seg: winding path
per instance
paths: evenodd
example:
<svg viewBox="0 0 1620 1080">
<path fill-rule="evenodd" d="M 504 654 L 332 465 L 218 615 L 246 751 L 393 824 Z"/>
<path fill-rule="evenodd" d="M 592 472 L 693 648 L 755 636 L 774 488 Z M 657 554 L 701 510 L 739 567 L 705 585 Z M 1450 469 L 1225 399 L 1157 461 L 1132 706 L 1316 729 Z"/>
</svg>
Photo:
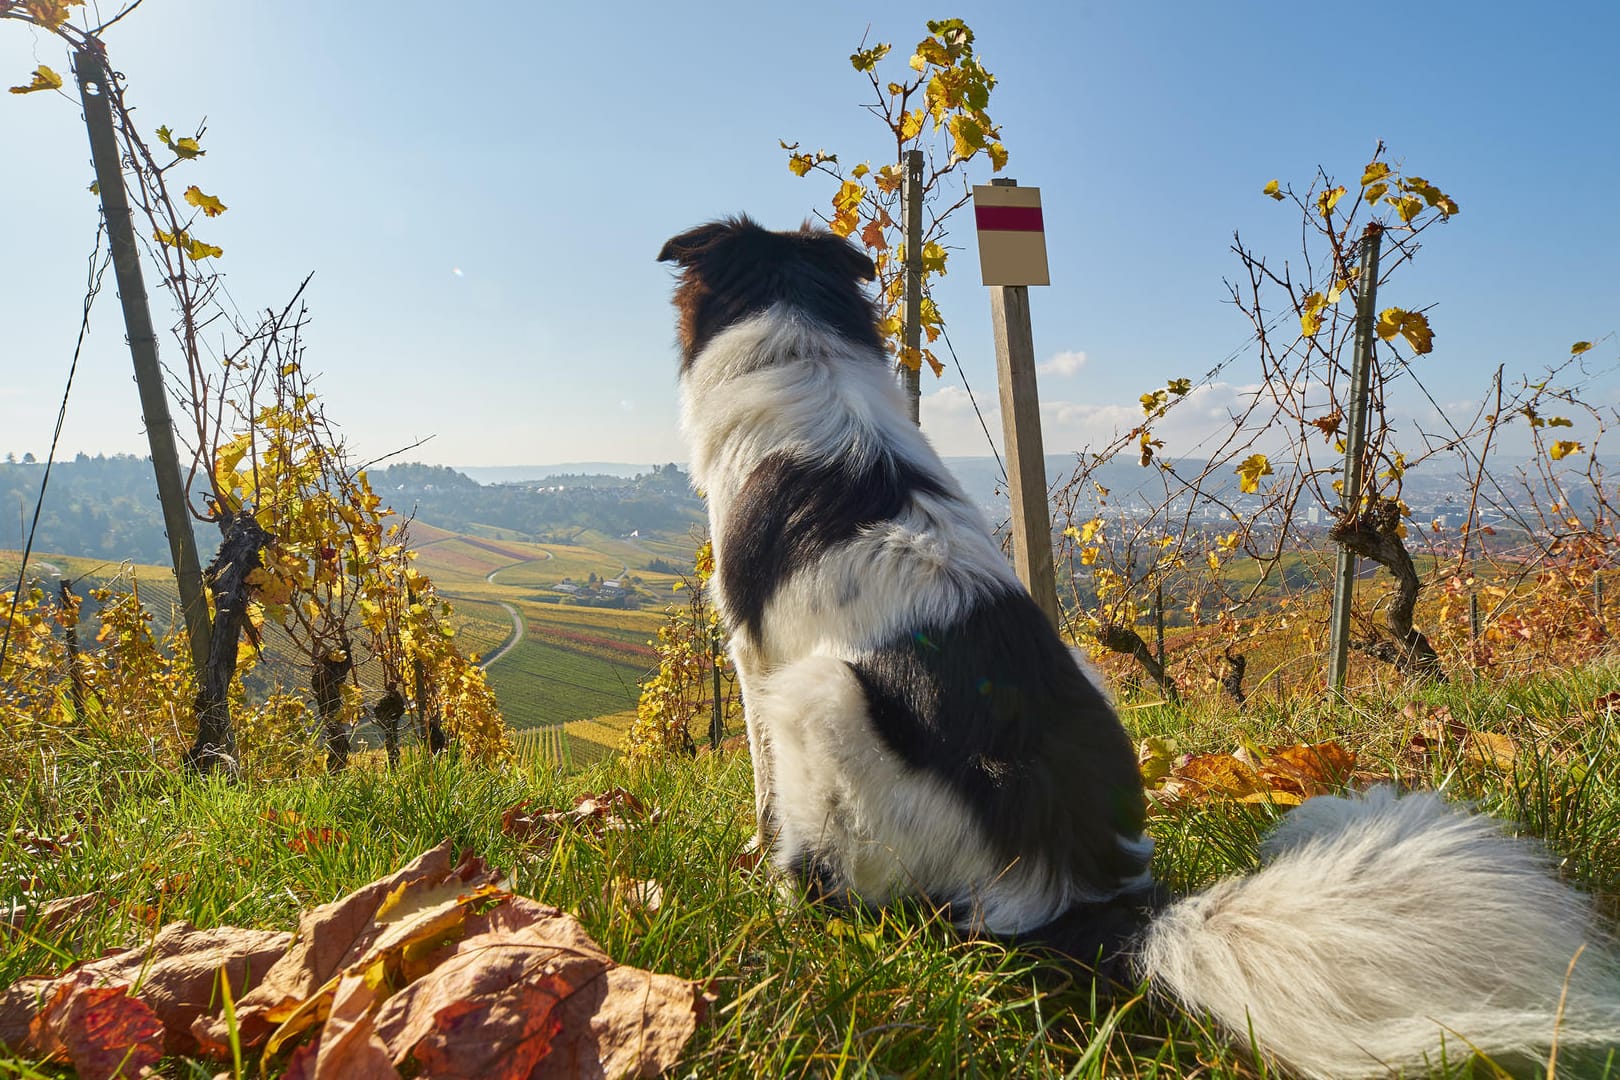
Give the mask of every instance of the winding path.
<svg viewBox="0 0 1620 1080">
<path fill-rule="evenodd" d="M 520 611 L 512 603 L 497 600 L 497 603 L 507 612 L 512 624 L 512 632 L 497 650 L 483 660 L 482 665 L 486 669 L 509 653 L 525 638 L 525 622 Z M 501 570 L 511 568 L 507 566 L 498 568 L 489 572 L 485 579 L 488 584 L 497 584 L 495 577 Z M 546 559 L 552 558 L 551 553 L 547 552 Z M 522 565 L 520 562 L 511 565 Z"/>
</svg>

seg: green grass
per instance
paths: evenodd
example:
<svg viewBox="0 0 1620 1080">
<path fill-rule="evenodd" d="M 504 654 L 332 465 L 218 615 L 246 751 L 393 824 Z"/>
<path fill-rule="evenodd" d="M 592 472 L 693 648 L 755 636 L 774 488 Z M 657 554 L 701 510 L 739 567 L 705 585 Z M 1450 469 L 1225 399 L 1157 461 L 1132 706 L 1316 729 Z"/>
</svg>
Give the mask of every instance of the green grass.
<svg viewBox="0 0 1620 1080">
<path fill-rule="evenodd" d="M 622 961 L 709 982 L 719 1001 L 673 1075 L 713 1077 L 1039 1077 L 1242 1080 L 1275 1075 L 1191 1018 L 1135 994 L 1099 999 L 1088 981 L 1054 961 L 989 942 L 964 942 L 935 915 L 914 906 L 878 915 L 788 904 L 767 878 L 738 868 L 751 829 L 750 768 L 744 754 L 707 754 L 646 769 L 615 760 L 566 775 L 538 751 L 501 772 L 410 758 L 397 774 L 377 768 L 276 784 L 196 783 L 153 771 L 141 747 L 70 744 L 8 750 L 6 818 L 0 820 L 0 879 L 13 896 L 23 880 L 40 900 L 95 891 L 119 898 L 67 935 L 44 941 L 25 933 L 0 940 L 0 984 L 62 966 L 147 933 L 143 913 L 213 925 L 292 928 L 299 912 L 381 876 L 446 836 L 513 871 L 516 890 L 576 912 L 609 953 Z M 1599 714 L 1593 702 L 1620 682 L 1612 664 L 1526 681 L 1431 689 L 1396 698 L 1189 715 L 1165 707 L 1128 710 L 1133 734 L 1173 734 L 1191 752 L 1333 737 L 1356 749 L 1364 769 L 1447 790 L 1544 838 L 1569 876 L 1592 890 L 1612 915 L 1620 892 L 1620 716 Z M 1158 872 L 1178 891 L 1248 867 L 1274 811 L 1225 803 L 1192 803 L 1153 816 Z M 571 832 L 551 849 L 526 847 L 501 833 L 500 812 L 522 798 L 562 807 L 577 794 L 623 784 L 664 815 L 641 830 L 597 836 Z M 1407 700 L 1448 707 L 1466 725 L 1510 735 L 1521 749 L 1516 768 L 1503 772 L 1446 752 L 1419 760 L 1406 749 L 1413 722 L 1400 714 Z M 663 907 L 651 916 L 604 902 L 613 878 L 656 879 L 664 889 Z M 271 811 L 299 814 L 299 827 L 332 828 L 338 837 L 307 855 L 295 854 Z M 1620 1079 L 1620 1063 L 1561 1060 L 1557 1076 L 1577 1080 Z M 1488 1065 L 1458 1061 L 1433 1075 L 1483 1080 L 1497 1075 Z M 0 1053 L 0 1076 L 53 1074 Z M 55 855 L 32 854 L 27 840 L 37 836 L 69 837 Z M 175 1065 L 168 1075 L 210 1077 L 213 1067 Z"/>
</svg>

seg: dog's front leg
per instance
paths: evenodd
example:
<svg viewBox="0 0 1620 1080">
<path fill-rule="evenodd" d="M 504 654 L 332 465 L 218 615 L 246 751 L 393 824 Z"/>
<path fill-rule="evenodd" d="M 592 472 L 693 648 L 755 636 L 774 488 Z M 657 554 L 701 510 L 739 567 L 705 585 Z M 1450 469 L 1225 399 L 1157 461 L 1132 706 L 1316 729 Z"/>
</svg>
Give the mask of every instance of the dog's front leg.
<svg viewBox="0 0 1620 1080">
<path fill-rule="evenodd" d="M 755 847 L 769 852 L 777 832 L 775 817 L 771 762 L 771 748 L 766 726 L 752 700 L 751 688 L 758 687 L 761 681 L 753 676 L 758 665 L 751 649 L 734 637 L 729 649 L 742 703 L 752 765 L 756 823 Z"/>
</svg>

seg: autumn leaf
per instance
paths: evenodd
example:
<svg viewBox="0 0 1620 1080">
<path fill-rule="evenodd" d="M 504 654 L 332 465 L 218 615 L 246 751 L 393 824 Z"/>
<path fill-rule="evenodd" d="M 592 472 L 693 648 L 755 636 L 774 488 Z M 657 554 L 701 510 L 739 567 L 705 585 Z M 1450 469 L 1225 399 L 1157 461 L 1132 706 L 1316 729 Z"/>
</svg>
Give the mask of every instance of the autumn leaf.
<svg viewBox="0 0 1620 1080">
<path fill-rule="evenodd" d="M 1337 186 L 1319 193 L 1316 202 L 1318 212 L 1323 218 L 1327 218 L 1338 201 L 1346 193 L 1346 188 L 1342 186 Z"/>
<path fill-rule="evenodd" d="M 1578 341 L 1571 346 L 1570 355 L 1579 355 L 1593 348 L 1593 343 L 1589 341 Z"/>
<path fill-rule="evenodd" d="M 63 80 L 61 76 L 48 66 L 40 65 L 35 68 L 31 82 L 25 85 L 9 87 L 9 92 L 13 94 L 25 94 L 49 90 L 59 90 L 63 84 Z"/>
<path fill-rule="evenodd" d="M 1300 317 L 1302 335 L 1308 338 L 1314 337 L 1319 331 L 1323 323 L 1323 314 L 1328 305 L 1327 297 L 1321 293 L 1313 291 L 1306 296 L 1302 305 Z"/>
<path fill-rule="evenodd" d="M 832 203 L 835 213 L 828 227 L 839 237 L 848 237 L 855 229 L 859 222 L 859 208 L 866 195 L 866 189 L 857 181 L 844 181 L 833 198 Z"/>
<path fill-rule="evenodd" d="M 1332 411 L 1322 416 L 1308 421 L 1323 433 L 1324 437 L 1331 441 L 1341 428 L 1344 418 L 1342 408 L 1336 406 Z"/>
<path fill-rule="evenodd" d="M 1282 201 L 1285 197 L 1280 188 L 1279 180 L 1274 179 L 1265 184 L 1261 192 L 1277 201 Z"/>
<path fill-rule="evenodd" d="M 206 217 L 216 217 L 223 213 L 227 208 L 218 197 L 205 194 L 194 184 L 185 189 L 183 197 L 187 203 L 201 209 Z"/>
<path fill-rule="evenodd" d="M 879 44 L 870 48 L 861 50 L 851 55 L 850 61 L 854 69 L 861 72 L 869 72 L 875 69 L 876 65 L 887 55 L 891 48 L 889 44 Z"/>
<path fill-rule="evenodd" d="M 1362 187 L 1367 187 L 1389 176 L 1391 171 L 1389 166 L 1383 162 L 1375 161 L 1367 164 L 1360 182 Z"/>
<path fill-rule="evenodd" d="M 1410 224 L 1423 209 L 1424 205 L 1422 200 L 1415 196 L 1407 195 L 1405 196 L 1388 196 L 1386 201 L 1395 207 L 1398 215 L 1404 223 Z"/>
<path fill-rule="evenodd" d="M 866 247 L 879 250 L 887 248 L 887 240 L 882 221 L 878 219 L 870 219 L 861 230 L 861 241 Z"/>
<path fill-rule="evenodd" d="M 1586 449 L 1582 443 L 1570 440 L 1559 440 L 1554 442 L 1549 446 L 1548 453 L 1552 460 L 1557 461 L 1573 454 L 1582 452 Z"/>
<path fill-rule="evenodd" d="M 1404 338 L 1417 354 L 1426 354 L 1433 350 L 1433 332 L 1425 315 L 1420 312 L 1411 312 L 1392 306 L 1379 313 L 1375 331 L 1383 341 L 1390 341 L 1398 334 Z"/>
<path fill-rule="evenodd" d="M 162 1038 L 163 1026 L 146 1003 L 127 994 L 128 986 L 100 986 L 93 974 L 83 971 L 57 982 L 29 1030 L 28 1049 L 48 1060 L 67 1060 L 82 1080 L 111 1080 L 115 1077 L 135 1078 L 143 1075 L 163 1057 Z"/>
<path fill-rule="evenodd" d="M 1240 487 L 1243 493 L 1255 493 L 1258 489 L 1258 484 L 1261 477 L 1273 474 L 1273 470 L 1266 455 L 1257 453 L 1251 455 L 1238 465 L 1235 470 L 1240 479 Z"/>
</svg>

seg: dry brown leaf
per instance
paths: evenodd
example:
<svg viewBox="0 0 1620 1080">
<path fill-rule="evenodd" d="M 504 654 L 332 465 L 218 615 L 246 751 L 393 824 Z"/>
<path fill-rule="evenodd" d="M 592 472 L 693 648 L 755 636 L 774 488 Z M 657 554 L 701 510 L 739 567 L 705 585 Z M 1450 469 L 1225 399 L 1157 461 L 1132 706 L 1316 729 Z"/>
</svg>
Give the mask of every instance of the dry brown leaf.
<svg viewBox="0 0 1620 1080">
<path fill-rule="evenodd" d="M 1177 778 L 1208 794 L 1218 795 L 1243 796 L 1266 790 L 1267 786 L 1252 766 L 1228 754 L 1189 755 L 1185 760 L 1178 762 L 1173 774 Z"/>
<path fill-rule="evenodd" d="M 27 1041 L 30 1023 L 40 1010 L 45 995 L 55 981 L 49 977 L 29 977 L 17 980 L 0 990 L 0 1045 L 13 1053 L 21 1053 Z"/>
<path fill-rule="evenodd" d="M 530 800 L 523 800 L 508 809 L 503 815 L 503 832 L 516 839 L 543 842 L 554 841 L 564 828 L 572 827 L 595 832 L 624 831 L 659 821 L 662 816 L 661 811 L 649 809 L 634 795 L 619 786 L 598 794 L 588 794 L 577 797 L 572 809 L 545 812 L 534 806 Z"/>
<path fill-rule="evenodd" d="M 562 1022 L 554 1012 L 557 1004 L 613 965 L 607 956 L 594 946 L 582 948 L 548 942 L 542 922 L 512 932 L 479 934 L 460 943 L 453 954 L 433 972 L 391 997 L 377 1014 L 377 1028 L 397 1064 L 413 1056 L 422 1078 L 487 1078 L 491 1080 L 525 1080 L 549 1050 Z"/>
<path fill-rule="evenodd" d="M 1334 741 L 1313 744 L 1298 744 L 1269 751 L 1261 764 L 1260 773 L 1274 791 L 1297 793 L 1305 797 L 1339 791 L 1355 771 L 1356 756 Z"/>
<path fill-rule="evenodd" d="M 377 995 L 362 975 L 343 976 L 335 994 L 330 1014 L 317 1039 L 298 1048 L 289 1059 L 283 1080 L 398 1080 L 399 1074 L 392 1064 L 386 1047 L 377 1034 L 372 1017 Z"/>
<path fill-rule="evenodd" d="M 149 1006 L 165 1027 L 164 1051 L 170 1055 L 196 1052 L 198 1044 L 191 1032 L 194 1022 L 218 1008 L 218 984 L 222 970 L 230 981 L 234 998 L 246 995 L 286 950 L 292 938 L 288 933 L 227 927 L 199 930 L 184 921 L 166 924 L 145 948 L 125 950 L 81 965 L 74 974 L 90 976 L 98 986 L 135 987 L 137 996 Z"/>
<path fill-rule="evenodd" d="M 604 891 L 603 899 L 606 904 L 634 914 L 649 915 L 657 913 L 662 906 L 663 892 L 661 885 L 654 879 L 633 879 L 621 876 L 613 878 Z"/>
<path fill-rule="evenodd" d="M 37 938 L 47 937 L 59 944 L 67 929 L 87 916 L 105 910 L 106 900 L 101 892 L 85 894 L 55 899 L 39 904 L 13 903 L 4 912 L 0 912 L 0 939 L 22 932 Z"/>
<path fill-rule="evenodd" d="M 700 986 L 687 980 L 628 967 L 613 967 L 568 997 L 560 1006 L 562 1029 L 553 1041 L 552 1050 L 530 1076 L 530 1080 L 609 1080 L 623 1076 L 656 1077 L 675 1063 L 706 1013 L 711 998 Z"/>
<path fill-rule="evenodd" d="M 126 987 L 97 986 L 95 976 L 83 970 L 53 983 L 43 1008 L 30 1024 L 28 1050 L 46 1060 L 67 1060 L 82 1080 L 106 1080 L 142 1077 L 163 1057 L 163 1026 L 146 1002 L 127 996 Z"/>
<path fill-rule="evenodd" d="M 1512 738 L 1504 734 L 1472 730 L 1468 735 L 1463 747 L 1465 759 L 1474 763 L 1490 766 L 1512 772 L 1519 753 L 1517 745 Z"/>
<path fill-rule="evenodd" d="M 470 890 L 495 879 L 479 861 L 452 868 L 452 844 L 448 841 L 424 853 L 400 870 L 334 902 L 316 907 L 302 917 L 291 946 L 266 974 L 261 984 L 235 1004 L 239 1038 L 243 1046 L 256 1047 L 265 1042 L 273 1031 L 389 929 L 389 925 L 376 923 L 375 914 L 387 897 L 407 885 L 439 885 L 454 875 Z M 200 1042 L 218 1054 L 228 1046 L 228 1027 L 219 1018 L 202 1018 L 193 1029 Z"/>
</svg>

